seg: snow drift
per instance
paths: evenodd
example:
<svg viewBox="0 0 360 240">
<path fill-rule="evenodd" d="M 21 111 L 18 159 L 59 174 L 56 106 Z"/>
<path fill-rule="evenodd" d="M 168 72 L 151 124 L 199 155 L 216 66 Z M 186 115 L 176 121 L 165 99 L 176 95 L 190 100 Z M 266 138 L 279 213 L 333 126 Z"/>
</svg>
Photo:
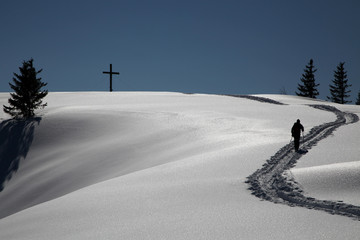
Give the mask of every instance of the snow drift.
<svg viewBox="0 0 360 240">
<path fill-rule="evenodd" d="M 336 216 L 321 212 L 260 201 L 249 193 L 245 179 L 290 140 L 289 130 L 296 118 L 301 118 L 307 133 L 313 126 L 336 120 L 335 114 L 307 107 L 315 101 L 288 96 L 264 96 L 288 105 L 280 105 L 226 96 L 172 93 L 126 92 L 94 93 L 50 93 L 46 99 L 49 107 L 40 112 L 40 118 L 29 122 L 15 123 L 2 114 L 0 145 L 1 163 L 6 162 L 7 170 L 2 172 L 4 189 L 0 193 L 0 239 L 214 239 L 324 239 L 355 238 L 360 234 L 358 222 L 346 217 Z M 344 126 L 334 133 L 333 141 L 327 146 L 318 148 L 320 152 L 330 147 L 349 146 L 347 162 L 357 162 L 358 148 L 343 141 L 349 136 L 337 133 L 349 126 Z M 315 185 L 309 176 L 293 169 L 293 175 L 310 195 L 320 188 L 309 188 Z M 342 110 L 360 113 L 357 106 L 341 106 Z M 0 102 L 5 104 L 9 94 L 0 94 Z M 332 179 L 332 173 L 316 172 Z M 335 200 L 348 200 L 337 193 Z M 355 178 L 344 184 L 351 185 L 356 184 Z M 348 174 L 350 170 L 343 169 L 341 174 Z M 334 161 L 330 155 L 324 161 Z M 20 136 L 21 141 L 9 136 Z M 352 127 L 359 129 L 358 122 Z M 302 158 L 310 157 L 311 151 Z M 336 194 L 336 188 L 329 191 Z M 349 133 L 356 142 L 356 137 Z M 325 198 L 331 195 L 322 194 Z"/>
</svg>

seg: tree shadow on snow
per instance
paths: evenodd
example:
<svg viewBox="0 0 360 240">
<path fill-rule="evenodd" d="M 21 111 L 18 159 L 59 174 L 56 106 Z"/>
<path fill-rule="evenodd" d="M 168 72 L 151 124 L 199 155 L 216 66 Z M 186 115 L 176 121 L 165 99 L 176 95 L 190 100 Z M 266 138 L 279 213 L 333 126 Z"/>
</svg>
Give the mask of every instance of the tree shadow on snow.
<svg viewBox="0 0 360 240">
<path fill-rule="evenodd" d="M 35 125 L 40 125 L 41 117 L 25 120 L 21 120 L 11 119 L 0 122 L 0 193 L 5 188 L 5 183 L 11 179 L 13 173 L 17 172 L 21 160 L 25 159 L 30 147 L 33 140 Z"/>
</svg>

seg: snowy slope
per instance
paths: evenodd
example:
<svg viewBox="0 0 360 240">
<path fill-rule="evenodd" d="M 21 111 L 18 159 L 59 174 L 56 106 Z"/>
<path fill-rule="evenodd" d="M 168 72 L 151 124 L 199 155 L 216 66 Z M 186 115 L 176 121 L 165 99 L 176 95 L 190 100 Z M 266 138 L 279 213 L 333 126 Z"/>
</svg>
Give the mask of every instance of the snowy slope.
<svg viewBox="0 0 360 240">
<path fill-rule="evenodd" d="M 286 96 L 265 96 L 289 105 L 278 105 L 225 96 L 172 93 L 130 92 L 116 92 L 110 93 L 90 92 L 84 93 L 50 93 L 46 100 L 49 106 L 40 112 L 41 119 L 34 123 L 14 124 L 2 113 L 0 155 L 15 159 L 16 153 L 25 157 L 20 159 L 19 166 L 0 194 L 0 239 L 323 239 L 356 238 L 360 233 L 359 222 L 349 218 L 312 210 L 290 207 L 262 201 L 250 194 L 244 181 L 272 155 L 290 140 L 289 130 L 296 119 L 301 118 L 306 131 L 317 125 L 335 120 L 336 116 L 331 113 L 311 108 L 305 104 L 323 104 L 327 103 Z M 342 187 L 327 188 L 326 182 L 351 173 L 356 177 L 343 182 L 346 186 L 354 186 L 358 181 L 356 168 L 348 167 L 359 154 L 356 131 L 360 127 L 357 123 L 342 127 L 330 138 L 325 139 L 301 159 L 292 173 L 308 194 L 320 197 L 343 197 L 344 201 L 359 198 L 359 191 L 351 187 L 344 194 Z M 323 158 L 323 153 L 341 146 L 346 149 L 339 155 L 329 153 Z M 13 147 L 20 142 L 8 137 L 15 134 L 27 142 L 20 148 Z M 357 106 L 335 106 L 340 109 L 360 113 Z M 9 94 L 0 94 L 0 103 L 5 104 Z M 314 175 L 324 177 L 320 183 L 314 180 Z M 328 172 L 322 167 L 333 163 Z M 350 138 L 356 143 L 349 144 L 344 140 Z M 10 156 L 4 154 L 10 150 L 15 154 Z M 342 155 L 342 161 L 335 159 Z"/>
<path fill-rule="evenodd" d="M 358 122 L 339 129 L 332 136 L 321 141 L 313 150 L 303 157 L 303 158 L 292 171 L 295 178 L 301 183 L 307 194 L 320 199 L 327 199 L 343 201 L 349 203 L 360 206 L 360 157 L 360 123 Z M 359 109 L 353 108 L 353 111 L 360 115 Z"/>
</svg>

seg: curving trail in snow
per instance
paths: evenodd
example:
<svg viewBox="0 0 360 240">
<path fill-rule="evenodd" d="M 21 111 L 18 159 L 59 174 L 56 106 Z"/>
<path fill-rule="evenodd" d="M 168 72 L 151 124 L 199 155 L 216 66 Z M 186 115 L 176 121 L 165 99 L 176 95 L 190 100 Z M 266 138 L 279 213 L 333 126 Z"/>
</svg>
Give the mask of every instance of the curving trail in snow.
<svg viewBox="0 0 360 240">
<path fill-rule="evenodd" d="M 341 126 L 359 121 L 357 114 L 343 112 L 331 106 L 321 105 L 308 105 L 311 107 L 321 110 L 333 112 L 338 118 L 334 121 L 313 127 L 309 133 L 304 138 L 301 147 L 300 153 L 295 153 L 293 149 L 293 143 L 289 143 L 282 148 L 273 156 L 259 169 L 247 178 L 246 182 L 250 185 L 249 190 L 251 190 L 252 194 L 262 199 L 277 203 L 282 203 L 291 206 L 296 206 L 325 211 L 332 214 L 348 216 L 360 221 L 360 206 L 351 205 L 346 203 L 323 200 L 319 200 L 311 197 L 307 197 L 302 194 L 302 190 L 297 183 L 286 171 L 294 166 L 303 155 L 320 141 L 332 134 L 335 130 Z M 265 97 L 258 100 L 261 101 L 266 101 Z M 256 97 L 252 100 L 257 100 Z"/>
<path fill-rule="evenodd" d="M 347 217 L 333 216 L 323 211 L 287 206 L 306 199 L 301 194 L 319 199 L 336 199 L 359 206 L 360 163 L 357 158 L 360 132 L 359 122 L 338 128 L 332 137 L 325 138 L 306 154 L 297 156 L 293 160 L 302 157 L 295 168 L 283 171 L 291 166 L 292 149 L 291 144 L 272 159 L 275 163 L 269 164 L 254 180 L 263 182 L 257 193 L 284 204 L 277 204 L 254 197 L 249 190 L 245 180 L 289 141 L 289 128 L 295 116 L 301 116 L 307 135 L 306 143 L 311 147 L 333 127 L 357 121 L 356 116 L 339 112 L 338 120 L 333 112 L 337 109 L 325 107 L 328 111 L 320 110 L 305 104 L 337 105 L 293 96 L 267 95 L 254 95 L 244 99 L 204 94 L 185 95 L 181 93 L 155 92 L 72 92 L 66 93 L 49 93 L 47 100 L 49 107 L 41 111 L 41 122 L 32 124 L 15 124 L 7 120 L 4 113 L 0 115 L 4 120 L 0 126 L 0 162 L 4 163 L 4 156 L 10 156 L 4 165 L 13 175 L 5 171 L 5 184 L 0 196 L 0 239 L 14 240 L 117 239 L 274 239 L 278 240 L 299 239 L 357 239 L 360 234 L 359 222 Z M 344 112 L 348 111 L 360 115 L 360 108 L 351 105 L 337 107 Z M 0 103 L 6 104 L 9 94 L 1 93 Z M 315 201 L 307 200 L 307 207 L 318 208 Z M 321 208 L 326 207 L 326 202 L 319 201 Z M 267 185 L 268 177 L 274 184 Z M 313 126 L 319 126 L 308 134 Z M 285 200 L 295 194 L 292 200 Z M 13 176 L 9 182 L 7 176 Z"/>
</svg>

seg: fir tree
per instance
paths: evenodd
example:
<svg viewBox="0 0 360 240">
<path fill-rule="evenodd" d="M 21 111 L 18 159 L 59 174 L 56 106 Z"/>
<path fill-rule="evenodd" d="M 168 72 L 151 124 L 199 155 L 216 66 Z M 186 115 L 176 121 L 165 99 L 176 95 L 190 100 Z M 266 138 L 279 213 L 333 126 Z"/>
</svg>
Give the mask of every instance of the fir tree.
<svg viewBox="0 0 360 240">
<path fill-rule="evenodd" d="M 3 106 L 4 112 L 9 114 L 13 117 L 17 118 L 23 116 L 21 117 L 28 118 L 34 116 L 34 110 L 36 109 L 45 107 L 47 104 L 42 102 L 42 99 L 46 96 L 48 92 L 47 90 L 41 91 L 41 88 L 48 84 L 41 82 L 41 78 L 37 78 L 37 74 L 38 74 L 43 70 L 36 71 L 33 65 L 33 58 L 28 61 L 24 61 L 22 67 L 19 66 L 20 74 L 14 73 L 13 84 L 9 83 L 10 86 L 14 91 L 8 101 L 9 106 Z"/>
<path fill-rule="evenodd" d="M 333 85 L 330 85 L 330 92 L 331 96 L 327 97 L 330 101 L 342 104 L 349 103 L 352 101 L 346 101 L 345 99 L 350 97 L 350 95 L 346 95 L 352 91 L 348 90 L 347 89 L 352 86 L 347 84 L 348 81 L 346 71 L 344 70 L 344 66 L 345 62 L 340 62 L 338 66 L 336 71 L 334 71 L 334 76 Z"/>
<path fill-rule="evenodd" d="M 304 70 L 304 72 L 306 73 L 302 74 L 301 83 L 302 81 L 303 85 L 298 84 L 298 89 L 300 91 L 295 93 L 299 96 L 314 98 L 319 95 L 317 88 L 320 85 L 315 83 L 315 78 L 314 74 L 317 70 L 318 69 L 314 69 L 313 61 L 311 58 L 309 63 Z"/>
<path fill-rule="evenodd" d="M 360 105 L 360 91 L 359 89 L 358 95 L 357 102 L 356 100 L 356 105 Z"/>
</svg>

